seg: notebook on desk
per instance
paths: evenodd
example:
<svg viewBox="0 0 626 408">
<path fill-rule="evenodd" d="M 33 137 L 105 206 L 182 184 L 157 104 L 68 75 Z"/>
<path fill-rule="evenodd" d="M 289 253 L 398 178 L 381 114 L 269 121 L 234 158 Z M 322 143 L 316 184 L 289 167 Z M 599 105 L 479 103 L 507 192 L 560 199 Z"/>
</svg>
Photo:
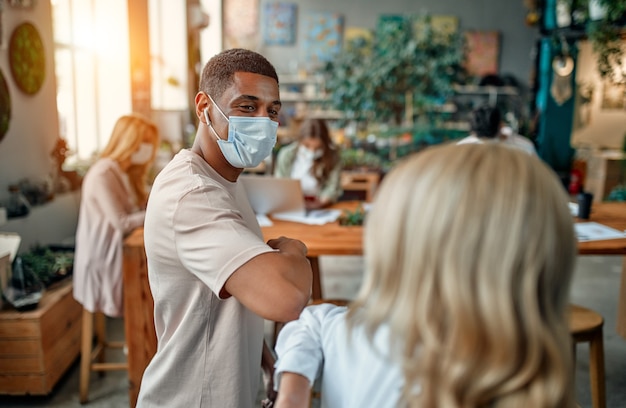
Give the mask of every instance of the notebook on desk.
<svg viewBox="0 0 626 408">
<path fill-rule="evenodd" d="M 306 211 L 304 196 L 302 192 L 300 181 L 296 179 L 243 174 L 238 179 L 243 185 L 251 205 L 261 225 L 267 225 L 267 215 L 271 214 L 274 218 L 310 224 L 322 224 L 335 221 L 340 215 L 340 210 L 327 209 Z"/>
</svg>

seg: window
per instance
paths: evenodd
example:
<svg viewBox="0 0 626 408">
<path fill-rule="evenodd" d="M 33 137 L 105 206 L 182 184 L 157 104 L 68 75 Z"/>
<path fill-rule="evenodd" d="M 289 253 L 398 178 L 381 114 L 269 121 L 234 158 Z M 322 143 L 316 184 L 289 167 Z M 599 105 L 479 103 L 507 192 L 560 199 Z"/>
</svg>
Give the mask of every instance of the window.
<svg viewBox="0 0 626 408">
<path fill-rule="evenodd" d="M 106 145 L 114 124 L 118 117 L 131 111 L 127 9 L 126 0 L 52 0 L 55 53 L 55 66 L 57 82 L 57 102 L 59 118 L 60 136 L 66 139 L 73 154 L 66 162 L 71 165 L 90 160 Z"/>
<path fill-rule="evenodd" d="M 57 80 L 57 102 L 61 137 L 65 138 L 73 155 L 65 161 L 69 166 L 88 165 L 107 143 L 115 122 L 119 117 L 132 111 L 128 14 L 128 0 L 52 0 L 56 76 Z M 150 96 L 154 119 L 159 126 L 164 119 L 159 116 L 175 116 L 179 121 L 190 107 L 189 92 L 187 21 L 187 2 L 183 0 L 147 0 L 149 17 L 151 68 L 151 85 Z M 201 52 L 211 55 L 219 50 L 221 43 L 221 25 L 216 17 L 211 28 L 203 33 L 204 46 Z M 220 15 L 219 1 L 203 0 L 212 15 Z M 181 129 L 162 134 L 164 138 L 176 138 L 181 136 Z M 194 92 L 197 84 L 192 85 Z"/>
</svg>

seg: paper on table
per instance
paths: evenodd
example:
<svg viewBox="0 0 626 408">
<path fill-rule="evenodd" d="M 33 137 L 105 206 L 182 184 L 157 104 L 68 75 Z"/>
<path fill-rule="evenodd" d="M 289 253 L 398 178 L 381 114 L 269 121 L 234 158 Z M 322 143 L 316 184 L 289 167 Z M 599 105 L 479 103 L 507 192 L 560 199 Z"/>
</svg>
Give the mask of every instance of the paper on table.
<svg viewBox="0 0 626 408">
<path fill-rule="evenodd" d="M 591 241 L 613 239 L 626 238 L 626 234 L 623 232 L 605 225 L 594 222 L 587 222 L 583 223 L 574 223 L 577 239 L 580 241 Z"/>
<path fill-rule="evenodd" d="M 256 217 L 259 224 L 259 226 L 263 227 L 268 226 L 272 226 L 273 224 L 271 220 L 264 214 L 257 214 Z"/>
<path fill-rule="evenodd" d="M 333 209 L 323 209 L 321 210 L 312 210 L 308 212 L 284 212 L 271 214 L 273 218 L 281 220 L 297 222 L 312 225 L 322 225 L 327 223 L 336 221 L 341 214 L 341 210 Z"/>
</svg>

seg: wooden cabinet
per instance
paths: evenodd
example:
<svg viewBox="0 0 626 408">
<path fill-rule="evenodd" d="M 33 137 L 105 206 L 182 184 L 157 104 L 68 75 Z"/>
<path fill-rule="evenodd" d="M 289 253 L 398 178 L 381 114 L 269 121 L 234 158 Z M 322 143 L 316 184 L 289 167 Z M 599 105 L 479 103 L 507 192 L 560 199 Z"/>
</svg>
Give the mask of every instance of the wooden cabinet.
<svg viewBox="0 0 626 408">
<path fill-rule="evenodd" d="M 82 306 L 73 299 L 71 279 L 57 284 L 46 290 L 37 308 L 33 311 L 19 312 L 6 305 L 0 312 L 0 394 L 11 394 L 15 395 L 26 394 L 44 395 L 50 393 L 57 382 L 77 357 L 80 351 L 81 321 Z"/>
<path fill-rule="evenodd" d="M 623 177 L 626 177 L 626 157 L 620 152 L 597 152 L 588 159 L 587 164 L 585 183 L 585 190 L 594 194 L 594 202 L 599 202 L 604 200 L 610 193 L 613 188 L 623 181 Z"/>
<path fill-rule="evenodd" d="M 358 198 L 368 202 L 372 202 L 376 190 L 380 181 L 380 173 L 376 172 L 341 171 L 341 183 L 345 198 L 352 198 L 349 194 L 353 192 L 360 194 Z"/>
</svg>

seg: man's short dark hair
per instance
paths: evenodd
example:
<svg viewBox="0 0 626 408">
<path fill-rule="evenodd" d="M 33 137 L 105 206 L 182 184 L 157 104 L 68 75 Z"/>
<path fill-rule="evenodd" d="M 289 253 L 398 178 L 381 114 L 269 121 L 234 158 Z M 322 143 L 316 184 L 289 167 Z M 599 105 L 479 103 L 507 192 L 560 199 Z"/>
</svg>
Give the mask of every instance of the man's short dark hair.
<svg viewBox="0 0 626 408">
<path fill-rule="evenodd" d="M 278 82 L 278 76 L 274 67 L 267 59 L 260 54 L 250 50 L 238 48 L 234 48 L 223 51 L 212 57 L 205 65 L 203 69 L 199 85 L 199 90 L 204 92 L 215 98 L 219 98 L 228 87 L 232 85 L 235 72 L 246 72 L 258 74 L 270 77 L 274 79 Z"/>
<path fill-rule="evenodd" d="M 470 119 L 470 124 L 471 130 L 477 137 L 494 138 L 499 134 L 501 122 L 501 115 L 498 108 L 487 105 L 483 105 L 475 109 L 472 113 Z"/>
</svg>

